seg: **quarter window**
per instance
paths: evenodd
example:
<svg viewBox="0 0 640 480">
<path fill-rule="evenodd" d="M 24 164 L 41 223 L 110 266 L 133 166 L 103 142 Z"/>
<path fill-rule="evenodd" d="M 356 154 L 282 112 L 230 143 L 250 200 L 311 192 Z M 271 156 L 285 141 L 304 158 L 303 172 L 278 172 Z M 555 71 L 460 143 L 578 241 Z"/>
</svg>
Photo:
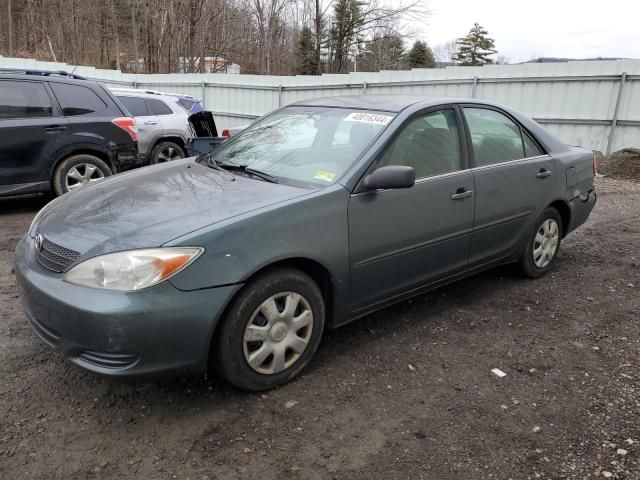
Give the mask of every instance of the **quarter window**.
<svg viewBox="0 0 640 480">
<path fill-rule="evenodd" d="M 421 116 L 409 122 L 401 131 L 380 159 L 378 166 L 395 165 L 413 166 L 417 179 L 456 171 L 461 169 L 461 160 L 458 127 L 454 110 L 441 110 Z"/>
<path fill-rule="evenodd" d="M 147 99 L 147 104 L 151 115 L 169 115 L 173 114 L 173 112 L 170 107 L 169 107 L 163 102 L 159 100 L 153 99 Z"/>
<path fill-rule="evenodd" d="M 483 166 L 540 155 L 543 153 L 522 129 L 505 115 L 494 110 L 478 108 L 465 108 L 464 112 L 472 142 L 475 162 L 475 167 Z"/>
<path fill-rule="evenodd" d="M 52 102 L 43 84 L 38 82 L 6 81 L 0 81 L 0 119 L 23 118 L 51 117 L 53 114 Z"/>
<path fill-rule="evenodd" d="M 89 88 L 83 86 L 59 83 L 51 83 L 50 85 L 62 108 L 64 116 L 74 116 L 103 111 L 107 108 L 106 103 L 94 92 Z"/>
</svg>

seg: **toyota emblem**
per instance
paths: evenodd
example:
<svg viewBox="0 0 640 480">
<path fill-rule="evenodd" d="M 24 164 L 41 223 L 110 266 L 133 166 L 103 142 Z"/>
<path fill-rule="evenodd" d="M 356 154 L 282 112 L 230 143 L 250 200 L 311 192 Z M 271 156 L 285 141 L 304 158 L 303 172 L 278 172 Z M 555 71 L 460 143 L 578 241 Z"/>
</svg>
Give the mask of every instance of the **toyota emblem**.
<svg viewBox="0 0 640 480">
<path fill-rule="evenodd" d="M 43 244 L 44 240 L 43 236 L 41 234 L 37 234 L 35 238 L 35 246 L 38 251 L 41 251 L 42 249 Z"/>
</svg>

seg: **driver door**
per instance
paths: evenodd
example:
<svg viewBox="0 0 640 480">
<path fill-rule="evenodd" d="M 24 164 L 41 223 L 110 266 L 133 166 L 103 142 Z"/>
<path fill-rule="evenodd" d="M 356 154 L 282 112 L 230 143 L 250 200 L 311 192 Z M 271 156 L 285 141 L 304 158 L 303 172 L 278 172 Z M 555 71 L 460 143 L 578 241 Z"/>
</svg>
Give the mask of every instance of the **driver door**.
<svg viewBox="0 0 640 480">
<path fill-rule="evenodd" d="M 352 310 L 357 313 L 463 270 L 467 267 L 474 217 L 474 179 L 468 168 L 463 140 L 459 126 L 459 115 L 454 108 L 427 111 L 414 116 L 403 125 L 376 162 L 373 169 L 387 165 L 406 165 L 415 168 L 416 182 L 412 188 L 369 191 L 352 194 L 349 206 L 349 231 Z"/>
</svg>

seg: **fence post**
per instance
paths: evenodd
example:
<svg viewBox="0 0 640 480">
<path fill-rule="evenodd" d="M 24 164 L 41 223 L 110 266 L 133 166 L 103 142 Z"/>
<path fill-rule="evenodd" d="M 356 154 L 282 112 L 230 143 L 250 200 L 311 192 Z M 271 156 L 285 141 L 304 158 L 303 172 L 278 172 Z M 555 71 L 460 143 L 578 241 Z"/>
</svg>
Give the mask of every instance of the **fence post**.
<svg viewBox="0 0 640 480">
<path fill-rule="evenodd" d="M 366 81 L 363 81 L 362 94 L 362 95 L 366 95 L 367 91 L 367 89 L 368 85 Z"/>
<path fill-rule="evenodd" d="M 478 77 L 474 75 L 473 80 L 471 95 L 471 98 L 476 98 L 476 93 L 478 81 Z"/>
<path fill-rule="evenodd" d="M 205 105 L 206 85 L 206 82 L 204 81 L 201 82 L 201 86 L 202 98 L 201 97 L 202 104 L 202 108 L 206 110 Z"/>
<path fill-rule="evenodd" d="M 616 102 L 614 110 L 613 115 L 606 153 L 607 157 L 611 155 L 614 141 L 615 132 L 618 120 L 620 106 L 624 90 L 625 80 L 626 82 L 627 73 L 623 72 L 620 79 Z"/>
<path fill-rule="evenodd" d="M 280 83 L 278 86 L 278 107 L 279 109 L 282 105 L 282 95 L 283 87 Z"/>
</svg>

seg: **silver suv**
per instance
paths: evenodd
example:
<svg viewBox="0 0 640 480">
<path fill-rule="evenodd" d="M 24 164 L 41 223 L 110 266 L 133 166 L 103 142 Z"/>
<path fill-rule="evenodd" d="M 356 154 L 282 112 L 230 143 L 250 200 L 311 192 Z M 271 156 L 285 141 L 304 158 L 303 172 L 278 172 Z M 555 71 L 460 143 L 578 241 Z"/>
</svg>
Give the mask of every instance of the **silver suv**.
<svg viewBox="0 0 640 480">
<path fill-rule="evenodd" d="M 186 95 L 170 94 L 149 90 L 142 90 L 118 88 L 111 88 L 112 92 L 136 120 L 138 128 L 138 150 L 144 161 L 149 164 L 155 164 L 186 157 L 186 151 L 185 146 L 189 139 L 193 137 L 192 128 L 189 121 L 189 116 L 196 111 L 201 110 L 200 100 Z"/>
</svg>

